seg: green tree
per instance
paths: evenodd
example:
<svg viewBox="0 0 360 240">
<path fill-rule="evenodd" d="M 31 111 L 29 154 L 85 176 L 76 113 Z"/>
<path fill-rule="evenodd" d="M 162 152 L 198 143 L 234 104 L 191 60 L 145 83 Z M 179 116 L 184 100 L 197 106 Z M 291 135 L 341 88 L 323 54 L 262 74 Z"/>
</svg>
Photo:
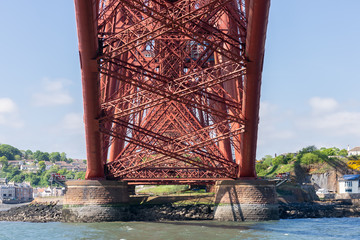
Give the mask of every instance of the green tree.
<svg viewBox="0 0 360 240">
<path fill-rule="evenodd" d="M 339 155 L 345 157 L 348 155 L 348 151 L 345 149 L 341 149 L 338 154 Z"/>
<path fill-rule="evenodd" d="M 79 172 L 76 172 L 74 178 L 74 179 L 78 180 L 79 179 L 84 180 L 85 178 L 85 172 L 81 172 L 83 171 Z"/>
<path fill-rule="evenodd" d="M 282 155 L 278 155 L 280 156 L 275 157 L 272 162 L 273 164 L 274 165 L 287 164 L 288 160 L 289 160 L 286 156 Z"/>
<path fill-rule="evenodd" d="M 61 160 L 61 156 L 59 152 L 51 152 L 49 157 L 50 161 L 54 163 L 54 162 L 59 161 Z"/>
<path fill-rule="evenodd" d="M 2 166 L 5 166 L 6 165 L 7 167 L 8 163 L 8 159 L 4 156 L 1 156 L 0 159 L 0 164 L 1 162 Z"/>
<path fill-rule="evenodd" d="M 40 150 L 36 150 L 33 154 L 34 159 L 39 160 L 41 159 L 39 159 L 42 153 Z"/>
<path fill-rule="evenodd" d="M 41 173 L 45 171 L 46 167 L 45 161 L 41 161 L 38 163 L 39 169 L 39 173 Z"/>
<path fill-rule="evenodd" d="M 331 148 L 322 148 L 321 147 L 320 152 L 326 155 L 327 156 L 334 156 L 338 155 L 338 154 L 340 150 L 339 148 L 333 147 Z"/>
<path fill-rule="evenodd" d="M 263 163 L 269 166 L 272 164 L 273 159 L 271 155 L 267 155 L 263 157 L 262 160 Z"/>
<path fill-rule="evenodd" d="M 42 152 L 38 150 L 34 153 L 34 158 L 39 161 L 47 161 L 51 160 L 49 158 L 50 156 L 49 157 L 49 153 L 45 152 Z"/>
<path fill-rule="evenodd" d="M 300 160 L 301 163 L 307 165 L 319 162 L 321 161 L 321 159 L 317 154 L 310 152 L 304 154 L 303 155 Z"/>
<path fill-rule="evenodd" d="M 61 161 L 67 161 L 66 153 L 64 152 L 63 151 L 60 155 L 61 157 Z"/>
<path fill-rule="evenodd" d="M 24 156 L 25 159 L 30 160 L 28 159 L 33 159 L 34 157 L 33 156 L 33 152 L 30 150 L 26 150 Z"/>
<path fill-rule="evenodd" d="M 264 162 L 258 162 L 257 164 L 256 162 L 255 169 L 256 167 L 256 172 L 259 173 L 266 170 L 268 168 L 268 164 L 267 166 Z"/>
<path fill-rule="evenodd" d="M 0 147 L 0 156 L 4 156 L 9 160 L 13 160 L 15 159 L 15 155 L 19 155 L 21 158 L 22 154 L 21 151 L 18 149 L 10 145 L 6 144 L 1 144 Z"/>
</svg>

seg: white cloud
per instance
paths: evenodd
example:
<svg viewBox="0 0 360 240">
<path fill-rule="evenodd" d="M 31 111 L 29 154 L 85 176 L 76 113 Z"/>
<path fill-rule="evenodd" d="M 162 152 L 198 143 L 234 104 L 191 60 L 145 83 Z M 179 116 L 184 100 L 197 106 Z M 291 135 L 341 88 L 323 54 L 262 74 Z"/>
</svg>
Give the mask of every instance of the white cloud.
<svg viewBox="0 0 360 240">
<path fill-rule="evenodd" d="M 319 114 L 327 112 L 331 112 L 337 110 L 339 106 L 338 102 L 335 99 L 331 98 L 326 98 L 314 97 L 309 100 L 309 103 L 313 113 L 315 114 Z"/>
<path fill-rule="evenodd" d="M 291 109 L 284 108 L 282 105 L 275 105 L 270 102 L 261 102 L 258 141 L 258 158 L 268 154 L 292 152 L 313 144 L 318 147 L 333 147 L 346 148 L 347 145 L 356 146 L 360 144 L 359 140 L 360 136 L 360 111 L 354 111 L 353 107 L 344 102 L 339 102 L 333 98 L 327 98 L 313 97 L 307 101 L 307 104 Z"/>
<path fill-rule="evenodd" d="M 48 106 L 65 105 L 73 103 L 73 99 L 65 88 L 65 86 L 69 81 L 63 79 L 55 80 L 44 79 L 42 82 L 42 86 L 40 90 L 40 92 L 34 93 L 32 96 L 33 102 L 35 106 Z"/>
<path fill-rule="evenodd" d="M 0 98 L 0 113 L 12 113 L 17 111 L 17 107 L 15 103 L 9 98 Z"/>
<path fill-rule="evenodd" d="M 303 120 L 299 124 L 300 127 L 314 130 L 330 136 L 340 136 L 344 135 L 360 137 L 360 125 L 359 127 L 360 119 L 360 112 L 355 112 L 339 111 L 337 112 L 329 113 L 320 115 L 316 115 Z"/>
<path fill-rule="evenodd" d="M 7 127 L 18 128 L 20 128 L 24 126 L 24 125 L 23 121 L 19 118 L 18 108 L 16 104 L 12 99 L 8 98 L 0 98 L 0 125 Z"/>
</svg>

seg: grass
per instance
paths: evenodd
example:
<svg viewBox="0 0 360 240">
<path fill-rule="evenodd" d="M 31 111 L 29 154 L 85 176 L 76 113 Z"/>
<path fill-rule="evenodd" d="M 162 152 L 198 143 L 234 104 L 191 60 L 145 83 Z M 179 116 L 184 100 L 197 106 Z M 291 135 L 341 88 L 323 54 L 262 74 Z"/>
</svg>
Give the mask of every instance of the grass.
<svg viewBox="0 0 360 240">
<path fill-rule="evenodd" d="M 186 191 L 187 190 L 189 190 L 189 185 L 161 185 L 157 186 L 153 186 L 139 191 L 137 192 L 143 194 L 160 195 L 165 195 L 174 194 Z"/>
</svg>

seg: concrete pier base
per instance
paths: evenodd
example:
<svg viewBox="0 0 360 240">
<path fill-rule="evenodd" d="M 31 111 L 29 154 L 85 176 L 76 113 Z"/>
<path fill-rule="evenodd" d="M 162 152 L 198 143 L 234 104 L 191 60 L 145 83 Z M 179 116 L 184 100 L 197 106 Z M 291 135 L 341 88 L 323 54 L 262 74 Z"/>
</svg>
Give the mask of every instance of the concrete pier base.
<svg viewBox="0 0 360 240">
<path fill-rule="evenodd" d="M 115 221 L 127 220 L 129 207 L 128 208 L 129 198 L 128 186 L 126 182 L 99 180 L 74 180 L 74 181 L 66 181 L 67 189 L 64 199 L 62 217 L 63 215 L 63 221 L 68 222 L 92 222 Z"/>
<path fill-rule="evenodd" d="M 279 213 L 276 193 L 274 184 L 265 180 L 226 180 L 217 182 L 215 186 L 215 193 L 216 191 L 215 200 L 214 219 L 222 221 L 254 221 L 275 220 L 279 220 Z"/>
</svg>

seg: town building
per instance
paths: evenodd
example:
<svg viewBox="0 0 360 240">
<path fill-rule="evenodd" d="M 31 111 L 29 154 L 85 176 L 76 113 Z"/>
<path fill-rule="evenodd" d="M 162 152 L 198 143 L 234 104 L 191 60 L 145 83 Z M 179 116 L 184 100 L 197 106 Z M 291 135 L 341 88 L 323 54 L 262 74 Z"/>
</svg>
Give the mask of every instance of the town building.
<svg viewBox="0 0 360 240">
<path fill-rule="evenodd" d="M 34 194 L 33 194 L 35 198 L 38 197 L 55 197 L 64 196 L 65 192 L 65 188 L 53 187 L 49 187 L 45 188 L 35 188 L 34 190 Z"/>
<path fill-rule="evenodd" d="M 360 193 L 360 183 L 359 185 L 360 179 L 360 174 L 355 174 L 353 175 L 342 175 L 344 176 L 340 179 L 339 180 L 339 192 L 340 194 L 345 193 Z"/>
<path fill-rule="evenodd" d="M 0 185 L 0 202 L 2 203 L 11 202 L 15 201 L 16 196 L 15 195 L 15 186 L 13 185 L 9 185 L 5 184 L 7 185 Z"/>
<path fill-rule="evenodd" d="M 17 203 L 28 202 L 33 200 L 33 190 L 31 186 L 25 183 L 10 183 L 9 185 L 5 179 L 6 184 L 0 184 L 0 203 Z"/>
<path fill-rule="evenodd" d="M 352 148 L 352 149 L 348 151 L 348 156 L 355 155 L 360 155 L 360 147 L 356 147 Z"/>
<path fill-rule="evenodd" d="M 7 178 L 0 178 L 0 185 L 4 185 L 8 183 L 7 180 Z"/>
<path fill-rule="evenodd" d="M 33 188 L 29 185 L 25 183 L 19 183 L 15 184 L 15 197 L 17 201 L 22 202 L 28 202 L 33 200 Z"/>
</svg>

